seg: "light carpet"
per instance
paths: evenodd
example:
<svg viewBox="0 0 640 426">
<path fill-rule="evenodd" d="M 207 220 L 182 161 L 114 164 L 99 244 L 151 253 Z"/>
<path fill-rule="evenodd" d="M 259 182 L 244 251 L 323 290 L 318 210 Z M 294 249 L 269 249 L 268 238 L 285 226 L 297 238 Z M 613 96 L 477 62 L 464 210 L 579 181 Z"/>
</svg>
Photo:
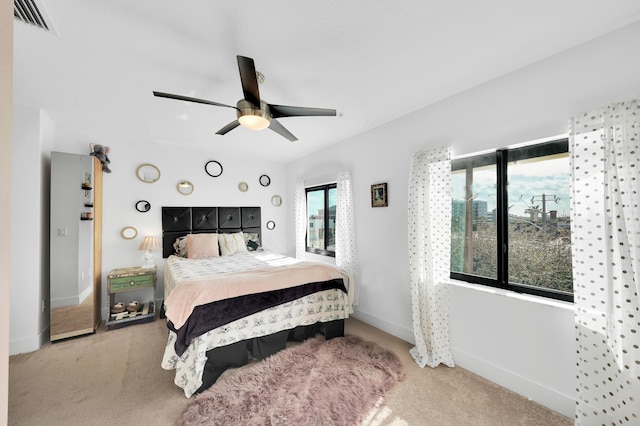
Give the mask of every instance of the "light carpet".
<svg viewBox="0 0 640 426">
<path fill-rule="evenodd" d="M 284 350 L 236 374 L 221 378 L 210 388 L 197 397 L 184 413 L 178 424 L 186 426 L 199 425 L 355 425 L 360 424 L 396 385 L 406 378 L 403 364 L 393 352 L 355 336 L 349 335 L 329 340 L 315 338 Z"/>
</svg>

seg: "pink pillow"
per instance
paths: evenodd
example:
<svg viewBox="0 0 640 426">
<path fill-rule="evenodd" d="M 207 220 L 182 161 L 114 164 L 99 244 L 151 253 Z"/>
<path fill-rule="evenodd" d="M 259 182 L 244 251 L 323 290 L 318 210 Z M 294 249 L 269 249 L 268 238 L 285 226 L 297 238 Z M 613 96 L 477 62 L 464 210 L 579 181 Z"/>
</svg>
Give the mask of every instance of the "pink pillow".
<svg viewBox="0 0 640 426">
<path fill-rule="evenodd" d="M 199 259 L 215 257 L 219 257 L 218 238 L 218 234 L 214 233 L 208 234 L 187 234 L 187 248 L 188 258 L 193 259 Z"/>
</svg>

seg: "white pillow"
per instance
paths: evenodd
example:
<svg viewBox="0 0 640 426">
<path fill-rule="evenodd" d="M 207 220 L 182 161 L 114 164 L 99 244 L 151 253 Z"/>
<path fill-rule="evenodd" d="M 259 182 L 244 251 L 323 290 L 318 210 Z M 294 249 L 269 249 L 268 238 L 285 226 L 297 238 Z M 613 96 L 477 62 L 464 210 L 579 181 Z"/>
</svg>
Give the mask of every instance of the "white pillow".
<svg viewBox="0 0 640 426">
<path fill-rule="evenodd" d="M 222 256 L 242 252 L 247 252 L 245 240 L 242 231 L 237 233 L 225 234 L 218 234 L 218 240 L 220 247 L 220 253 Z"/>
</svg>

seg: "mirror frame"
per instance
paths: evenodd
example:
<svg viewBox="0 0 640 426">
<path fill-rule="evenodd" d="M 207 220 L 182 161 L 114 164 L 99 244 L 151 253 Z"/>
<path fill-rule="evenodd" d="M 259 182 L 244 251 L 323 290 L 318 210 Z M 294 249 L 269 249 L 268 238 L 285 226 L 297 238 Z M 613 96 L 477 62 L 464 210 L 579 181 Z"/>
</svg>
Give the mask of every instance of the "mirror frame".
<svg viewBox="0 0 640 426">
<path fill-rule="evenodd" d="M 188 196 L 186 195 L 190 195 L 193 193 L 195 189 L 194 184 L 187 180 L 183 180 L 178 183 L 176 187 L 178 192 L 183 195 Z M 183 188 L 189 188 L 190 186 L 190 191 L 186 192 L 186 190 L 184 191 L 180 189 Z"/>
<path fill-rule="evenodd" d="M 269 230 L 273 230 L 275 227 L 275 222 L 271 220 L 266 223 L 266 228 Z"/>
<path fill-rule="evenodd" d="M 131 226 L 127 226 L 123 228 L 122 227 L 121 234 L 122 238 L 127 240 L 131 240 L 136 238 L 138 233 L 137 229 L 135 227 Z"/>
<path fill-rule="evenodd" d="M 151 205 L 148 201 L 144 200 L 139 200 L 138 202 L 137 200 L 135 207 L 137 211 L 142 213 L 150 211 Z"/>
<path fill-rule="evenodd" d="M 205 164 L 204 168 L 206 173 L 210 176 L 216 178 L 214 177 L 219 177 L 223 172 L 223 167 L 220 162 L 219 162 L 215 160 L 210 160 Z M 216 174 L 210 170 L 210 165 L 212 166 L 217 165 L 219 168 L 219 173 Z"/>
<path fill-rule="evenodd" d="M 149 163 L 143 163 L 138 166 L 136 170 L 136 177 L 141 181 L 145 183 L 149 183 L 149 184 L 157 182 L 160 179 L 161 173 L 158 167 L 153 164 Z M 142 169 L 146 167 L 149 167 L 156 170 L 157 174 L 157 178 L 154 180 L 145 180 L 141 174 Z"/>
<path fill-rule="evenodd" d="M 273 195 L 271 199 L 271 204 L 276 207 L 280 207 L 281 206 L 283 201 L 281 196 L 276 194 L 277 195 Z"/>
<path fill-rule="evenodd" d="M 243 181 L 238 184 L 238 189 L 242 192 L 247 192 L 249 188 L 249 187 L 247 183 Z"/>
<path fill-rule="evenodd" d="M 271 181 L 270 177 L 268 175 L 264 174 L 259 177 L 259 182 L 261 186 L 266 187 L 270 185 Z"/>
</svg>

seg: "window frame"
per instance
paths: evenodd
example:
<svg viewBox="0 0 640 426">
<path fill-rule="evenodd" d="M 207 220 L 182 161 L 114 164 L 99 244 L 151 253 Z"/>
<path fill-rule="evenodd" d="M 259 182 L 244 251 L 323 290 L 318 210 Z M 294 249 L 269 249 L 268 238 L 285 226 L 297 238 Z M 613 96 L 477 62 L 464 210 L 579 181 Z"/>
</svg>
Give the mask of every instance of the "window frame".
<svg viewBox="0 0 640 426">
<path fill-rule="evenodd" d="M 327 234 L 325 231 L 324 239 L 324 248 L 320 249 L 308 246 L 309 213 L 307 201 L 309 192 L 324 191 L 324 211 L 329 213 L 329 190 L 333 189 L 337 189 L 337 182 L 332 183 L 314 186 L 305 188 L 305 202 L 307 221 L 305 236 L 305 251 L 311 253 L 331 257 L 335 257 L 335 250 L 333 251 L 327 249 Z M 324 214 L 324 221 L 323 225 L 325 230 L 329 229 L 329 214 Z"/>
<path fill-rule="evenodd" d="M 568 153 L 568 138 L 563 138 L 546 142 L 513 148 L 507 148 L 499 149 L 492 153 L 453 159 L 451 163 L 451 171 L 462 170 L 468 167 L 476 167 L 495 164 L 496 172 L 496 250 L 497 254 L 496 279 L 459 272 L 450 271 L 450 278 L 461 281 L 532 295 L 570 302 L 574 302 L 574 294 L 556 290 L 510 282 L 508 267 L 509 262 L 508 203 L 508 172 L 507 165 L 510 161 L 514 161 L 564 153 Z"/>
</svg>

